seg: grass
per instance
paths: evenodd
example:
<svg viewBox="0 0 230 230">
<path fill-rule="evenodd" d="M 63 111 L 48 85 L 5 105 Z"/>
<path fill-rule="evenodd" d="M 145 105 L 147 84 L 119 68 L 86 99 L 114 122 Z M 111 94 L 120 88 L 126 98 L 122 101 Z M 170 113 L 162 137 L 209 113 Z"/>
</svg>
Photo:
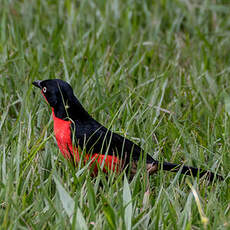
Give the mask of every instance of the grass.
<svg viewBox="0 0 230 230">
<path fill-rule="evenodd" d="M 176 229 L 230 229 L 230 191 L 229 186 L 230 154 L 230 77 L 230 24 L 229 15 L 230 5 L 227 0 L 183 1 L 162 0 L 158 1 L 134 1 L 130 0 L 96 1 L 56 1 L 27 1 L 0 0 L 0 117 L 0 229 Z M 95 178 L 90 177 L 90 173 L 87 167 L 74 169 L 60 154 L 54 139 L 50 109 L 46 104 L 38 91 L 31 86 L 34 79 L 60 78 L 69 82 L 73 87 L 76 95 L 90 114 L 104 125 L 134 141 L 156 158 L 212 170 L 223 175 L 226 180 L 209 184 L 205 180 L 182 176 L 178 174 L 160 172 L 150 178 L 151 192 L 146 194 L 146 175 L 140 168 L 137 175 L 132 182 L 123 175 L 118 176 L 109 174 L 107 180 L 102 172 Z"/>
</svg>

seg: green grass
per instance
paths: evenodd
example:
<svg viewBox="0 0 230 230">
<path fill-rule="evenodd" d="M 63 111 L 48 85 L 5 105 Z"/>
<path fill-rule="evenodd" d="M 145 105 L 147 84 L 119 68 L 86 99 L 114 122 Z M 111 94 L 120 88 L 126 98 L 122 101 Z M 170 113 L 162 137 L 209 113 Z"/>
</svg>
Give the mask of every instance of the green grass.
<svg viewBox="0 0 230 230">
<path fill-rule="evenodd" d="M 230 190 L 229 186 L 230 154 L 230 24 L 229 16 L 230 5 L 228 0 L 180 1 L 163 0 L 155 1 L 139 0 L 86 1 L 28 0 L 22 1 L 0 0 L 0 117 L 0 229 L 158 229 L 230 229 Z M 131 181 L 122 175 L 118 176 L 112 174 L 107 177 L 100 172 L 97 178 L 92 178 L 87 167 L 74 169 L 60 154 L 53 135 L 51 112 L 38 90 L 31 86 L 34 79 L 60 78 L 67 81 L 73 86 L 75 94 L 92 116 L 114 131 L 128 137 L 156 158 L 178 163 L 184 163 L 217 172 L 224 176 L 224 181 L 209 184 L 203 180 L 160 171 L 150 179 L 150 194 L 146 193 L 146 176 L 144 170 L 139 169 L 137 176 Z"/>
</svg>

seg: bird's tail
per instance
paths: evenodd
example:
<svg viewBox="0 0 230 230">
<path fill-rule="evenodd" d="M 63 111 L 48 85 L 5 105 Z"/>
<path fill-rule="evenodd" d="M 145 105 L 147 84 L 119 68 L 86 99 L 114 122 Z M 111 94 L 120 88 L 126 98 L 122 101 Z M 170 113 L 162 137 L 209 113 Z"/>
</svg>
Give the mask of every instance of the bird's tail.
<svg viewBox="0 0 230 230">
<path fill-rule="evenodd" d="M 163 170 L 174 172 L 182 171 L 180 172 L 183 174 L 193 176 L 198 177 L 196 176 L 203 177 L 205 174 L 209 180 L 212 181 L 215 179 L 222 180 L 223 180 L 223 178 L 222 176 L 209 171 L 204 170 L 189 166 L 177 164 L 167 162 L 163 162 L 162 165 Z M 161 167 L 161 163 L 158 161 L 154 161 L 157 163 L 159 169 Z"/>
</svg>

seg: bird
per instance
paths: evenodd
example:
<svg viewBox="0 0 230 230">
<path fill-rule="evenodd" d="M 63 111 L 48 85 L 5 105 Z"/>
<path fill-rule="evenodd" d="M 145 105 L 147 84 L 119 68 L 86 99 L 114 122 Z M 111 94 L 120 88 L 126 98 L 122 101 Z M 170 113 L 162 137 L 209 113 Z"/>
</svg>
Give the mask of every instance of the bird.
<svg viewBox="0 0 230 230">
<path fill-rule="evenodd" d="M 145 154 L 142 148 L 127 138 L 108 129 L 96 120 L 88 113 L 74 94 L 73 90 L 69 83 L 60 79 L 48 79 L 46 80 L 37 80 L 32 82 L 33 85 L 39 88 L 46 101 L 50 106 L 52 110 L 53 121 L 54 125 L 54 134 L 59 148 L 64 157 L 68 160 L 72 161 L 75 166 L 83 162 L 93 168 L 94 175 L 98 173 L 99 167 L 106 173 L 110 171 L 117 173 L 128 170 L 130 177 L 134 177 L 138 168 L 138 163 L 140 159 L 144 159 L 144 167 L 147 171 L 148 175 L 152 175 L 162 168 L 164 171 L 179 172 L 182 174 L 201 177 L 206 176 L 210 182 L 216 179 L 223 180 L 222 176 L 210 171 L 200 169 L 182 164 L 178 164 L 167 162 L 161 162 L 153 158 L 149 153 Z"/>
</svg>

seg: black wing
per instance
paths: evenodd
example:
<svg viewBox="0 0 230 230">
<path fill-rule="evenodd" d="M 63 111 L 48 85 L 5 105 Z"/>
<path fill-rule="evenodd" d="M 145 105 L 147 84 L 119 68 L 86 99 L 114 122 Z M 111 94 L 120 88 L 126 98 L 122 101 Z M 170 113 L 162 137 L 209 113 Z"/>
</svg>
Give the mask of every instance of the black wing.
<svg viewBox="0 0 230 230">
<path fill-rule="evenodd" d="M 112 132 L 93 119 L 87 122 L 83 122 L 75 121 L 72 125 L 72 129 L 75 134 L 74 138 L 77 145 L 78 145 L 83 149 L 85 149 L 87 153 L 96 153 L 112 155 L 118 155 L 121 159 L 125 159 L 125 163 L 128 164 L 131 156 L 131 160 L 138 161 L 142 153 L 144 153 L 142 149 L 137 145 L 131 141 L 124 137 L 118 134 Z M 146 159 L 147 163 L 152 163 L 154 162 L 153 158 L 148 154 Z"/>
</svg>

